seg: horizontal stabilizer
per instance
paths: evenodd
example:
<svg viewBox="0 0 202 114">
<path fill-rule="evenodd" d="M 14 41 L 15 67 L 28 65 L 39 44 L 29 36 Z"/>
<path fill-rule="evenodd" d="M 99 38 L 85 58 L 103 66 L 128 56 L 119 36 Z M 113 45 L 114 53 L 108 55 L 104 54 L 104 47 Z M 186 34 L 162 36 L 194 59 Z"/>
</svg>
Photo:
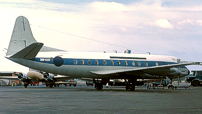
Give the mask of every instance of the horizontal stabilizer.
<svg viewBox="0 0 202 114">
<path fill-rule="evenodd" d="M 18 52 L 9 58 L 19 58 L 30 59 L 34 59 L 42 47 L 43 45 L 43 43 L 34 43 L 32 44 Z"/>
</svg>

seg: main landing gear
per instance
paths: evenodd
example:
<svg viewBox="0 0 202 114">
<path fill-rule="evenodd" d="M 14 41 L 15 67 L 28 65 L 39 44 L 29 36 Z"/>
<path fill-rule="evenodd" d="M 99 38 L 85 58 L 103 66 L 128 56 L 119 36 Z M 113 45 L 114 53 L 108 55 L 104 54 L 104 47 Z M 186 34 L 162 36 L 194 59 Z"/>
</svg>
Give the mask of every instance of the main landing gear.
<svg viewBox="0 0 202 114">
<path fill-rule="evenodd" d="M 58 86 L 59 88 L 59 85 L 56 85 L 55 82 L 46 82 L 46 87 L 53 88 L 54 85 L 55 87 Z"/>
<path fill-rule="evenodd" d="M 109 79 L 99 79 L 101 80 L 97 79 L 93 79 L 93 81 L 95 84 L 95 89 L 98 90 L 102 90 L 103 89 L 103 85 L 107 85 L 105 84 L 109 83 Z"/>
<path fill-rule="evenodd" d="M 103 87 L 102 83 L 95 83 L 95 89 L 98 90 L 102 90 L 103 88 Z"/>
<path fill-rule="evenodd" d="M 126 90 L 129 91 L 134 91 L 135 89 L 135 85 L 137 81 L 137 79 L 125 79 L 126 86 Z"/>
<path fill-rule="evenodd" d="M 24 86 L 22 87 L 26 88 L 27 88 L 27 87 L 29 84 L 29 82 L 27 81 L 22 83 L 24 83 Z"/>
</svg>

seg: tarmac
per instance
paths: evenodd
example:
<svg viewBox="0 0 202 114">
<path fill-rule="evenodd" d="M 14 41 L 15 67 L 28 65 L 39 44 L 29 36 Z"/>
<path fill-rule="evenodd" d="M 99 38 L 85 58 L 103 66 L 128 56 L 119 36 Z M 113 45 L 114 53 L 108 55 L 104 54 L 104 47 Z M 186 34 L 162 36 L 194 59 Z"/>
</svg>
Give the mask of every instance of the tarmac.
<svg viewBox="0 0 202 114">
<path fill-rule="evenodd" d="M 104 87 L 103 90 L 99 91 L 95 90 L 92 86 L 86 87 L 88 86 L 66 87 L 64 86 L 52 88 L 48 88 L 44 86 L 28 86 L 28 88 L 24 88 L 21 86 L 0 86 L 0 114 L 9 114 L 13 113 L 28 114 L 38 113 L 47 114 L 82 114 L 138 114 L 186 114 L 202 114 L 202 87 L 191 87 L 187 89 L 181 88 L 173 90 L 163 89 L 146 89 L 146 87 L 137 87 L 135 91 L 126 91 L 124 87 L 114 87 L 109 86 L 109 88 Z"/>
</svg>

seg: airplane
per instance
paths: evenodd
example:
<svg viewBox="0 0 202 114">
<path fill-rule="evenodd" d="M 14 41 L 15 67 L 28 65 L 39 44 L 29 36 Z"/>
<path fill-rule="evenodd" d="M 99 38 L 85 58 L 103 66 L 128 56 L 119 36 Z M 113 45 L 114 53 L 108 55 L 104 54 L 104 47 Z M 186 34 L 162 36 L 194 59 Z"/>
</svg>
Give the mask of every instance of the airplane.
<svg viewBox="0 0 202 114">
<path fill-rule="evenodd" d="M 26 87 L 33 82 L 45 82 L 46 86 L 50 86 L 48 87 L 52 88 L 54 84 L 55 87 L 56 85 L 59 86 L 61 84 L 69 84 L 69 82 L 63 82 L 66 80 L 71 79 L 71 78 L 67 76 L 57 75 L 57 76 L 51 73 L 46 73 L 41 71 L 33 70 L 35 69 L 30 69 L 28 73 L 16 72 L 11 72 L 3 73 L 5 72 L 0 72 L 0 79 L 4 79 L 19 80 L 23 82 L 24 84 L 24 88 L 28 88 Z"/>
<path fill-rule="evenodd" d="M 7 52 L 5 57 L 10 60 L 17 63 L 30 68 L 42 71 L 48 73 L 56 74 L 68 76 L 74 79 L 83 78 L 91 78 L 95 84 L 95 90 L 102 90 L 104 85 L 109 82 L 110 79 L 124 79 L 126 82 L 126 90 L 131 91 L 135 91 L 135 85 L 138 85 L 139 83 L 137 79 L 164 79 L 168 77 L 172 80 L 173 78 L 177 78 L 187 76 L 191 72 L 184 66 L 191 65 L 200 65 L 200 62 L 190 62 L 186 61 L 182 62 L 176 57 L 172 56 L 145 54 L 118 53 L 80 52 L 70 52 L 54 48 L 43 46 L 44 44 L 36 41 L 32 33 L 29 22 L 27 18 L 23 16 L 17 17 Z M 168 88 L 174 88 L 172 84 Z"/>
</svg>

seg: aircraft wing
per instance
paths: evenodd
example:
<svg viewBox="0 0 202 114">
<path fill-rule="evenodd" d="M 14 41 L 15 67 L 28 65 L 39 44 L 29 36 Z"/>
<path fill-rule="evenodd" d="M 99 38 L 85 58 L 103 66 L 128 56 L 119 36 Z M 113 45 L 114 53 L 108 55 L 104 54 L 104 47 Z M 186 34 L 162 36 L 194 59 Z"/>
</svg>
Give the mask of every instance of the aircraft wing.
<svg viewBox="0 0 202 114">
<path fill-rule="evenodd" d="M 16 76 L 0 76 L 0 79 L 7 79 L 18 80 L 18 77 Z"/>
<path fill-rule="evenodd" d="M 114 74 L 125 73 L 129 73 L 139 71 L 145 72 L 145 73 L 155 70 L 167 70 L 174 67 L 177 67 L 189 65 L 199 65 L 202 63 L 198 62 L 187 62 L 183 63 L 177 64 L 164 65 L 158 66 L 148 67 L 134 68 L 130 69 L 126 69 L 110 70 L 95 71 L 91 71 L 91 73 L 99 75 L 105 75 Z"/>
<path fill-rule="evenodd" d="M 12 74 L 15 72 L 0 72 L 0 79 L 7 79 L 18 80 L 18 77 Z"/>
</svg>

